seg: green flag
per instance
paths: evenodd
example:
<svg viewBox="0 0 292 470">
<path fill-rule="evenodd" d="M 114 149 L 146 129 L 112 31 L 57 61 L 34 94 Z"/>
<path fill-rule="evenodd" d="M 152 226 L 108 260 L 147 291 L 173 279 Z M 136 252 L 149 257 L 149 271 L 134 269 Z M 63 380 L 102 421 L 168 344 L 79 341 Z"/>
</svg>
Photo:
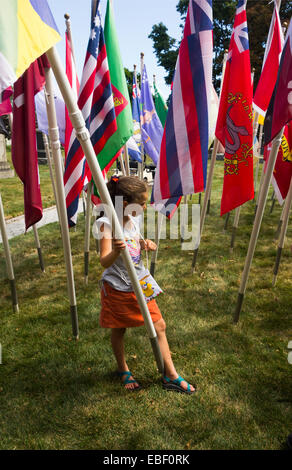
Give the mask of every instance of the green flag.
<svg viewBox="0 0 292 470">
<path fill-rule="evenodd" d="M 153 82 L 154 88 L 154 99 L 156 111 L 161 122 L 163 127 L 165 126 L 165 124 L 168 108 L 163 98 L 157 88 L 155 82 Z"/>
<path fill-rule="evenodd" d="M 131 108 L 128 90 L 124 70 L 122 63 L 115 25 L 112 5 L 110 0 L 108 0 L 105 20 L 104 31 L 108 62 L 114 100 L 117 124 L 118 129 L 110 138 L 102 150 L 98 155 L 98 159 L 101 167 L 108 169 L 116 158 L 118 152 L 133 134 L 133 125 Z"/>
</svg>

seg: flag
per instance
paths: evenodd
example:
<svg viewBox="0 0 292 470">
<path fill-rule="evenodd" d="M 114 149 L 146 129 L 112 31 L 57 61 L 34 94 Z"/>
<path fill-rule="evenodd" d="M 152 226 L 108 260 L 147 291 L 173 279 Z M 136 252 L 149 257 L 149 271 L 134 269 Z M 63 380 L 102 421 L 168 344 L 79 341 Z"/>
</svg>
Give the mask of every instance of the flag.
<svg viewBox="0 0 292 470">
<path fill-rule="evenodd" d="M 149 84 L 147 73 L 145 65 L 144 64 L 142 75 L 140 107 L 141 105 L 140 119 L 141 123 L 142 139 L 144 148 L 144 152 L 151 158 L 156 166 L 158 161 L 160 150 L 163 133 L 163 128 L 161 123 L 156 112 L 155 107 L 150 89 Z"/>
<path fill-rule="evenodd" d="M 119 155 L 123 146 L 133 134 L 133 127 L 131 110 L 129 94 L 120 52 L 119 44 L 116 31 L 113 8 L 110 0 L 108 0 L 104 27 L 105 41 L 108 57 L 109 70 L 115 108 L 117 127 L 117 131 L 108 140 L 104 147 L 99 153 L 98 158 L 101 168 L 107 171 Z"/>
<path fill-rule="evenodd" d="M 133 77 L 132 98 L 132 112 L 133 126 L 133 130 L 134 132 L 133 137 L 139 149 L 141 155 L 141 144 L 142 140 L 141 133 L 140 110 L 141 112 L 140 99 L 141 94 L 136 80 L 136 76 L 134 72 Z M 141 161 L 142 163 L 142 159 L 141 157 Z"/>
<path fill-rule="evenodd" d="M 154 99 L 156 111 L 159 118 L 163 127 L 164 127 L 166 120 L 166 119 L 168 108 L 161 94 L 157 88 L 156 85 L 155 81 L 153 82 L 154 94 Z"/>
<path fill-rule="evenodd" d="M 253 123 L 252 100 L 253 93 L 252 88 L 248 32 L 246 14 L 246 0 L 238 0 L 233 30 L 227 60 L 220 100 L 218 117 L 215 134 L 225 148 L 224 163 L 224 175 L 223 192 L 221 202 L 221 215 L 230 211 L 254 198 L 253 173 Z"/>
<path fill-rule="evenodd" d="M 280 59 L 280 57 L 284 40 L 278 10 L 277 2 L 275 1 L 274 9 L 267 41 L 263 63 L 261 74 L 253 100 L 254 108 L 261 116 L 265 116 L 273 91 L 277 79 L 277 75 Z"/>
<path fill-rule="evenodd" d="M 212 59 L 213 45 L 212 0 L 190 0 L 183 36 L 176 65 L 171 96 L 168 111 L 154 183 L 153 196 L 154 201 L 158 202 L 162 200 L 203 191 L 206 181 L 208 154 L 208 140 L 209 120 L 208 116 L 212 83 Z"/>
<path fill-rule="evenodd" d="M 69 39 L 67 30 L 65 34 L 66 44 L 66 73 L 68 80 L 73 92 L 76 99 L 77 100 L 79 93 L 80 86 L 77 74 L 75 62 L 72 51 L 72 46 Z M 70 139 L 72 133 L 73 127 L 69 115 L 68 111 L 66 106 L 65 111 L 65 142 L 64 146 L 65 154 L 65 158 L 67 157 Z"/>
<path fill-rule="evenodd" d="M 91 29 L 81 82 L 78 101 L 78 105 L 81 110 L 91 137 L 92 144 L 97 155 L 99 155 L 108 140 L 117 129 L 115 110 L 111 84 L 103 29 L 101 23 L 101 15 L 98 0 L 92 15 L 91 22 Z M 74 226 L 77 220 L 77 216 L 79 196 L 87 180 L 90 180 L 91 176 L 82 148 L 73 129 L 70 140 L 67 157 L 65 163 L 64 181 L 67 211 L 68 220 L 69 226 Z M 101 165 L 102 170 L 106 165 Z M 112 157 L 108 157 L 108 162 Z"/>
<path fill-rule="evenodd" d="M 288 193 L 290 185 L 292 173 L 292 121 L 285 126 L 285 127 L 277 157 L 273 173 L 272 182 L 275 192 L 277 198 L 280 205 L 282 205 Z M 264 149 L 264 158 L 266 162 L 264 167 L 266 167 L 269 157 L 272 146 L 270 142 Z"/>
<path fill-rule="evenodd" d="M 10 97 L 13 93 L 12 87 L 10 87 L 2 93 L 2 101 L 0 104 L 0 116 L 7 114 L 9 114 L 12 112 L 12 108 L 11 104 Z"/>
<path fill-rule="evenodd" d="M 25 222 L 26 230 L 32 225 L 38 222 L 42 217 L 42 205 L 39 180 L 36 141 L 35 116 L 34 96 L 45 84 L 45 68 L 50 67 L 45 55 L 33 62 L 20 78 L 14 83 L 13 120 L 12 145 L 12 161 L 17 174 L 21 180 L 24 186 L 24 200 Z"/>
<path fill-rule="evenodd" d="M 131 136 L 126 145 L 127 145 L 128 153 L 132 160 L 139 161 L 137 162 L 142 163 L 141 154 L 141 152 L 133 136 Z"/>
<path fill-rule="evenodd" d="M 266 145 L 277 136 L 277 135 L 288 122 L 292 120 L 292 22 L 290 19 L 290 24 L 286 36 L 278 72 L 277 80 L 267 112 L 264 125 L 264 144 Z"/>
<path fill-rule="evenodd" d="M 48 120 L 46 104 L 46 99 L 44 90 L 42 90 L 35 95 L 35 106 L 37 118 L 38 129 L 42 132 L 47 135 L 49 134 L 48 129 Z M 56 114 L 57 121 L 59 132 L 59 136 L 61 144 L 64 145 L 65 143 L 65 104 L 58 88 L 56 88 L 54 94 L 54 98 Z"/>
<path fill-rule="evenodd" d="M 15 82 L 34 61 L 53 46 L 57 42 L 61 39 L 56 25 L 47 2 L 47 0 L 1 0 L 0 19 L 0 103 L 2 92 Z"/>
</svg>

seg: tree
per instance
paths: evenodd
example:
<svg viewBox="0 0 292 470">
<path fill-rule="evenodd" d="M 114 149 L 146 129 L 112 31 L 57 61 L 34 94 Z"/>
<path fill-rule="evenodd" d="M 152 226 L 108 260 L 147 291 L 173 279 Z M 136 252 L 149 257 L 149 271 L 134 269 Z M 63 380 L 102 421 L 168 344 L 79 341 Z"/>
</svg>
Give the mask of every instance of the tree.
<svg viewBox="0 0 292 470">
<path fill-rule="evenodd" d="M 261 71 L 266 42 L 273 10 L 273 3 L 269 3 L 265 0 L 248 0 L 247 5 L 247 15 L 251 60 L 251 65 L 255 70 L 254 82 L 256 87 Z M 230 39 L 236 10 L 237 0 L 213 0 L 214 38 L 214 57 L 213 76 L 215 89 L 219 92 L 221 79 L 222 65 L 225 50 L 229 48 Z M 178 50 L 178 46 L 177 41 L 169 36 L 167 32 L 167 28 L 162 22 L 153 26 L 151 34 L 149 36 L 153 41 L 153 48 L 159 64 L 166 70 L 167 74 L 165 78 L 166 83 L 170 84 L 173 77 Z M 280 15 L 282 22 L 289 21 L 292 13 L 292 6 L 290 0 L 282 0 L 281 4 Z M 189 0 L 179 0 L 176 8 L 184 22 L 188 8 Z"/>
</svg>

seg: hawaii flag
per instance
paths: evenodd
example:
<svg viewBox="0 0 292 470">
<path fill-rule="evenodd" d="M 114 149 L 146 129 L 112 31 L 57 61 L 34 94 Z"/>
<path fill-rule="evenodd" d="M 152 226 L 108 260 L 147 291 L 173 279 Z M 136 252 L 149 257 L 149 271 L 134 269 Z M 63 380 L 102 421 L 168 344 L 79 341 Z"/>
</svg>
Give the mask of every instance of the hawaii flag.
<svg viewBox="0 0 292 470">
<path fill-rule="evenodd" d="M 234 26 L 229 49 L 220 102 L 219 111 L 215 135 L 225 148 L 224 163 L 224 175 L 223 192 L 221 202 L 221 216 L 250 200 L 254 198 L 253 171 L 253 119 L 252 106 L 253 90 L 252 86 L 246 9 L 246 0 L 238 0 Z"/>
</svg>

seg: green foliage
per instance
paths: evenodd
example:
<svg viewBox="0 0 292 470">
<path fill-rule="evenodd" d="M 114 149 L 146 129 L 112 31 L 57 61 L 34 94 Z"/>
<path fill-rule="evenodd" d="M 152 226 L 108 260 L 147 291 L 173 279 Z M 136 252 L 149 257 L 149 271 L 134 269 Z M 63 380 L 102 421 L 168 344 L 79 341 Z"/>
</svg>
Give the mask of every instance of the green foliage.
<svg viewBox="0 0 292 470">
<path fill-rule="evenodd" d="M 262 0 L 248 0 L 247 5 L 247 15 L 249 34 L 251 65 L 255 72 L 254 83 L 256 88 L 260 75 L 273 8 L 273 3 Z M 213 73 L 214 85 L 218 93 L 219 92 L 222 70 L 222 64 L 225 50 L 229 48 L 230 39 L 233 25 L 237 2 L 236 0 L 213 0 L 214 38 L 214 58 Z M 153 26 L 151 34 L 149 36 L 153 41 L 153 46 L 159 65 L 165 68 L 167 74 L 165 79 L 168 84 L 172 81 L 178 50 L 178 46 L 175 40 L 167 34 L 167 27 L 162 23 Z M 282 22 L 289 21 L 292 14 L 292 6 L 290 0 L 282 0 L 281 4 L 280 15 Z M 189 0 L 179 0 L 176 8 L 184 22 L 186 16 Z"/>
</svg>

